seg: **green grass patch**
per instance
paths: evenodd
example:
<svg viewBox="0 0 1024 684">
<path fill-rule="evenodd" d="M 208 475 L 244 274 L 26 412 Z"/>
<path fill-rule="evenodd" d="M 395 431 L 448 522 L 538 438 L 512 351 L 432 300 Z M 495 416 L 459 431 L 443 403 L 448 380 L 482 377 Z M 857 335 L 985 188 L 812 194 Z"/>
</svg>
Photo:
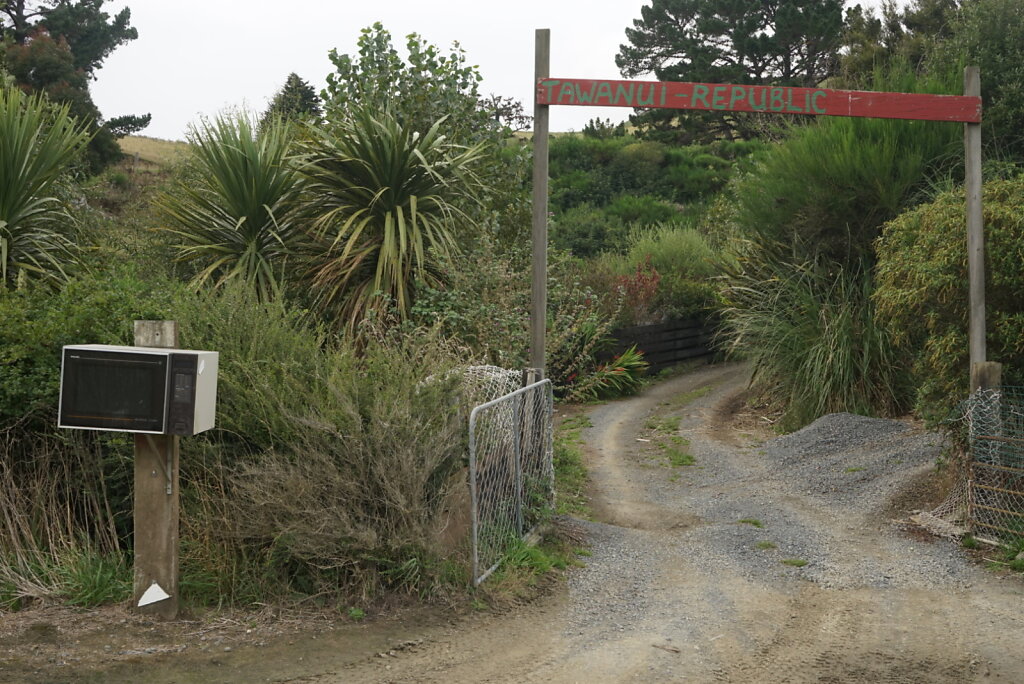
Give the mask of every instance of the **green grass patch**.
<svg viewBox="0 0 1024 684">
<path fill-rule="evenodd" d="M 961 544 L 963 548 L 969 549 L 973 550 L 981 548 L 981 543 L 973 536 L 968 534 L 963 537 L 961 541 Z"/>
<path fill-rule="evenodd" d="M 1015 572 L 1024 573 L 1024 538 L 1018 538 L 997 549 L 997 558 L 990 561 L 989 566 L 992 569 L 1008 569 Z M 975 539 L 971 538 L 975 546 L 966 548 L 977 548 L 980 543 Z M 967 536 L 962 543 L 966 546 Z"/>
<path fill-rule="evenodd" d="M 677 447 L 668 447 L 663 450 L 669 463 L 673 467 L 677 467 L 690 466 L 695 464 L 695 459 L 693 455 Z"/>
<path fill-rule="evenodd" d="M 593 423 L 588 415 L 584 413 L 582 413 L 565 418 L 559 425 L 559 430 L 566 432 L 576 431 L 574 438 L 579 439 L 579 431 L 585 428 L 592 427 Z"/>
<path fill-rule="evenodd" d="M 676 396 L 671 401 L 671 405 L 678 408 L 685 406 L 709 394 L 713 390 L 713 385 L 706 385 L 701 387 Z"/>
<path fill-rule="evenodd" d="M 850 467 L 845 469 L 844 473 L 854 473 L 861 472 L 865 470 L 865 468 L 861 467 Z"/>
<path fill-rule="evenodd" d="M 808 563 L 808 561 L 803 559 L 797 558 L 788 558 L 781 561 L 784 565 L 798 568 L 806 566 Z"/>
<path fill-rule="evenodd" d="M 589 477 L 583 461 L 581 446 L 582 440 L 581 433 L 584 428 L 592 426 L 590 418 L 585 413 L 565 418 L 557 427 L 554 442 L 553 460 L 555 472 L 556 513 L 587 519 L 592 517 L 586 492 Z"/>
<path fill-rule="evenodd" d="M 756 548 L 760 550 L 769 550 L 776 549 L 777 545 L 775 543 L 765 540 L 767 541 L 761 541 L 756 544 Z"/>
<path fill-rule="evenodd" d="M 539 544 L 530 544 L 519 538 L 512 540 L 500 565 L 488 581 L 487 594 L 494 596 L 515 596 L 520 594 L 524 588 L 536 586 L 540 578 L 554 571 L 583 565 L 579 558 L 579 549 L 567 543 L 564 539 L 544 537 Z"/>
<path fill-rule="evenodd" d="M 109 603 L 124 601 L 130 597 L 132 584 L 132 571 L 123 557 L 112 554 L 104 555 L 90 549 L 75 549 L 64 553 L 56 569 L 63 598 L 72 606 L 87 608 Z"/>
<path fill-rule="evenodd" d="M 682 418 L 678 416 L 650 416 L 645 423 L 645 427 L 650 430 L 661 433 L 670 434 L 677 432 Z"/>
<path fill-rule="evenodd" d="M 738 520 L 738 523 L 750 525 L 756 528 L 760 529 L 764 527 L 764 524 L 761 520 L 753 518 L 745 518 Z"/>
</svg>

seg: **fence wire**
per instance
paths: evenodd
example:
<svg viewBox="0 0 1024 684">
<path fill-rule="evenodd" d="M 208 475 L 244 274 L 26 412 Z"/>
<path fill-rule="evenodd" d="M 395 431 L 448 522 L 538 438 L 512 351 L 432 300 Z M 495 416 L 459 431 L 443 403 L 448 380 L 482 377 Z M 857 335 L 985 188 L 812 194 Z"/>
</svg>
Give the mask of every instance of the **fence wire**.
<svg viewBox="0 0 1024 684">
<path fill-rule="evenodd" d="M 1007 541 L 1024 538 L 1024 387 L 1003 387 L 998 389 L 980 390 L 972 395 L 968 412 L 970 448 L 970 474 L 968 482 L 968 527 L 976 535 L 992 536 Z"/>
<path fill-rule="evenodd" d="M 476 407 L 470 414 L 469 459 L 472 511 L 473 572 L 474 584 L 478 585 L 497 568 L 508 551 L 533 529 L 554 503 L 553 441 L 553 398 L 551 380 L 543 380 Z"/>
</svg>

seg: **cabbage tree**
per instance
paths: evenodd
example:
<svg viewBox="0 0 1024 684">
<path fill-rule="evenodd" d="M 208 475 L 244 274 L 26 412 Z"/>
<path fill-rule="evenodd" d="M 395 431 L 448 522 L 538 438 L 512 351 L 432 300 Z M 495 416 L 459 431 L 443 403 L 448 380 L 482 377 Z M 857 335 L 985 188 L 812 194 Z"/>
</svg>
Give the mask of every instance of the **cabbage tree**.
<svg viewBox="0 0 1024 684">
<path fill-rule="evenodd" d="M 196 265 L 197 271 L 192 281 L 197 288 L 208 284 L 218 287 L 229 280 L 239 278 L 251 283 L 262 299 L 272 297 L 281 290 L 286 259 L 296 251 L 296 242 L 302 237 L 291 215 L 297 190 L 297 175 L 289 162 L 290 128 L 285 122 L 271 120 L 258 128 L 245 114 L 219 116 L 193 128 L 189 137 L 193 147 L 193 156 L 188 167 L 157 201 L 158 210 L 165 222 L 163 228 L 177 240 L 177 260 Z"/>
<path fill-rule="evenodd" d="M 423 133 L 399 122 L 389 111 L 376 114 L 368 106 L 350 111 L 341 120 L 323 128 L 308 127 L 308 135 L 300 144 L 299 170 L 304 180 L 304 210 L 313 247 L 308 257 L 306 275 L 312 293 L 319 307 L 351 330 L 370 312 L 388 301 L 403 318 L 408 313 L 416 281 L 436 285 L 440 284 L 439 259 L 459 249 L 460 240 L 474 223 L 463 208 L 476 201 L 482 187 L 472 168 L 481 155 L 481 147 L 465 147 L 448 142 L 441 132 L 446 119 L 440 119 Z"/>
<path fill-rule="evenodd" d="M 53 106 L 43 97 L 26 95 L 16 88 L 0 86 L 0 290 L 21 284 L 32 278 L 50 282 L 65 278 L 66 268 L 73 258 L 74 244 L 72 237 L 73 220 L 64 203 L 56 196 L 56 183 L 90 138 L 85 128 L 70 117 L 67 106 Z"/>
</svg>

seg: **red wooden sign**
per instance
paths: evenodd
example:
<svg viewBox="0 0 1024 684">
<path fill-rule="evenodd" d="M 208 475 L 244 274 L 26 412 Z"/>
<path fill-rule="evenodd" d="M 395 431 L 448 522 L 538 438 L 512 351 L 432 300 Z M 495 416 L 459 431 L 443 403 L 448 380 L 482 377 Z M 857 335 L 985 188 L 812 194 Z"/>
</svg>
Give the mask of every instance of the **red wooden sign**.
<svg viewBox="0 0 1024 684">
<path fill-rule="evenodd" d="M 833 89 L 673 82 L 594 80 L 545 78 L 537 80 L 537 105 L 616 106 L 628 107 L 777 113 L 902 119 L 980 123 L 982 103 L 980 97 L 966 96 L 837 90 Z"/>
</svg>

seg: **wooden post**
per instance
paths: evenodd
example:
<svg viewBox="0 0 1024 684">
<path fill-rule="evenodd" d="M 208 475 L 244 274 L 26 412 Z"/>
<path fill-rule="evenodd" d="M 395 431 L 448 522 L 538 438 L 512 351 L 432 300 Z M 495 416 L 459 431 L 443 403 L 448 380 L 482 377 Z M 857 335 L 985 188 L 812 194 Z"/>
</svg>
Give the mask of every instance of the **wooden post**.
<svg viewBox="0 0 1024 684">
<path fill-rule="evenodd" d="M 984 237 L 982 207 L 982 168 L 981 123 L 965 123 L 965 178 L 969 292 L 969 352 L 971 368 L 987 361 L 985 317 L 985 278 Z M 964 73 L 964 96 L 981 96 L 979 67 L 966 67 Z"/>
<path fill-rule="evenodd" d="M 549 105 L 536 104 L 537 99 L 535 93 L 533 151 L 532 267 L 531 346 L 530 365 L 537 370 L 540 378 L 545 376 L 547 260 L 548 161 Z M 535 82 L 550 75 L 550 29 L 537 29 L 535 33 Z"/>
<path fill-rule="evenodd" d="M 980 362 L 971 365 L 971 389 L 972 393 L 978 389 L 997 389 L 1001 384 L 1001 378 L 1002 364 L 995 362 Z"/>
<path fill-rule="evenodd" d="M 179 535 L 179 438 L 171 435 L 135 434 L 134 493 L 134 564 L 133 607 L 136 612 L 171 620 L 177 617 L 179 606 L 178 557 Z M 178 344 L 177 323 L 173 321 L 134 321 L 134 339 L 136 346 L 176 348 Z"/>
</svg>

